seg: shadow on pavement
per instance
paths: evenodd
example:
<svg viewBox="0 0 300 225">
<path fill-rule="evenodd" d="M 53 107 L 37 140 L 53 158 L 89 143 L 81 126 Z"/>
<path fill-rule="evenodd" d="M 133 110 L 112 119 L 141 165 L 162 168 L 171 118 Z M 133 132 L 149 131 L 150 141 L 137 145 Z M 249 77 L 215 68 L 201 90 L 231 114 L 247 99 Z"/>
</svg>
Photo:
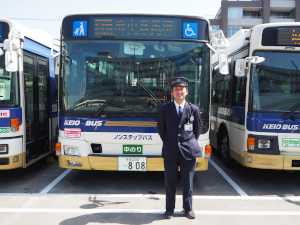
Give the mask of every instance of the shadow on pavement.
<svg viewBox="0 0 300 225">
<path fill-rule="evenodd" d="M 153 214 L 133 213 L 129 213 L 131 214 L 125 213 L 94 213 L 96 214 L 91 214 L 79 216 L 72 218 L 67 219 L 61 222 L 60 225 L 84 225 L 92 223 L 106 224 L 104 223 L 113 224 L 128 224 L 132 225 L 149 224 L 153 223 L 154 221 L 165 220 L 162 214 Z"/>
</svg>

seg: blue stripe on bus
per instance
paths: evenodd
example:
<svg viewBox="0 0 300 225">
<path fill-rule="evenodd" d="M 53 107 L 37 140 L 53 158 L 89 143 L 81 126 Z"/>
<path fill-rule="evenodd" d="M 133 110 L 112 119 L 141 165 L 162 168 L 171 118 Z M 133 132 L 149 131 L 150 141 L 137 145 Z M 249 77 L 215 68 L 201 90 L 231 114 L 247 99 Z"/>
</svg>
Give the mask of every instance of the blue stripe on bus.
<svg viewBox="0 0 300 225">
<path fill-rule="evenodd" d="M 245 107 L 242 107 L 234 106 L 230 108 L 231 107 L 219 106 L 212 106 L 211 111 L 211 115 L 217 118 L 219 118 L 235 123 L 242 125 L 246 124 L 245 123 Z"/>
<path fill-rule="evenodd" d="M 284 120 L 282 119 L 283 113 L 266 113 L 248 112 L 247 117 L 247 128 L 249 131 L 264 132 L 286 133 L 300 133 L 300 125 L 299 120 L 289 120 L 291 119 Z"/>
<path fill-rule="evenodd" d="M 300 133 L 300 124 L 299 120 L 283 120 L 282 118 L 284 114 L 282 113 L 269 113 L 247 112 L 247 130 L 256 132 L 291 133 Z M 245 123 L 245 108 L 241 107 L 234 106 L 230 108 L 230 107 L 223 106 L 219 105 L 219 106 L 212 105 L 211 111 L 211 115 L 217 118 L 223 119 L 230 122 L 242 125 L 246 124 Z"/>
<path fill-rule="evenodd" d="M 234 106 L 230 109 L 232 109 L 231 116 L 231 121 L 238 124 L 243 125 L 245 124 L 245 107 L 240 107 Z"/>
<path fill-rule="evenodd" d="M 1 108 L 0 110 L 9 110 L 10 112 L 10 117 L 6 118 L 7 117 L 1 117 L 0 122 L 0 127 L 9 127 L 11 126 L 10 123 L 11 118 L 17 118 L 19 119 L 19 123 L 21 126 L 22 122 L 22 108 L 20 107 L 16 108 Z"/>
<path fill-rule="evenodd" d="M 146 119 L 124 118 L 103 118 L 87 117 L 83 118 L 77 117 L 66 117 L 60 116 L 59 121 L 59 126 L 60 130 L 64 130 L 66 128 L 80 128 L 82 132 L 121 132 L 144 133 L 157 133 L 157 126 L 156 128 L 157 119 Z M 135 126 L 140 124 L 142 126 Z M 120 124 L 120 126 L 117 125 Z"/>
</svg>

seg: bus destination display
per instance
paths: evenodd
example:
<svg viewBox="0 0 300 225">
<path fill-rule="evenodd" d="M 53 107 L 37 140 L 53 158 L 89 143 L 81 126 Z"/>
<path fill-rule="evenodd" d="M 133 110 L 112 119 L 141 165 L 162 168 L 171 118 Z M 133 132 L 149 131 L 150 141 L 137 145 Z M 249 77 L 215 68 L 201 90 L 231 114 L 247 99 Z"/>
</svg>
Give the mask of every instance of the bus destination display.
<svg viewBox="0 0 300 225">
<path fill-rule="evenodd" d="M 263 31 L 262 38 L 262 45 L 265 46 L 300 46 L 300 27 L 291 26 L 289 27 L 273 27 L 267 28 Z"/>
<path fill-rule="evenodd" d="M 127 39 L 125 38 L 134 39 L 144 38 L 165 39 L 177 39 L 181 38 L 181 33 L 177 30 L 181 24 L 179 19 L 169 18 L 142 17 L 92 17 L 90 21 L 91 27 L 90 25 L 89 36 L 93 38 L 120 38 Z"/>
</svg>

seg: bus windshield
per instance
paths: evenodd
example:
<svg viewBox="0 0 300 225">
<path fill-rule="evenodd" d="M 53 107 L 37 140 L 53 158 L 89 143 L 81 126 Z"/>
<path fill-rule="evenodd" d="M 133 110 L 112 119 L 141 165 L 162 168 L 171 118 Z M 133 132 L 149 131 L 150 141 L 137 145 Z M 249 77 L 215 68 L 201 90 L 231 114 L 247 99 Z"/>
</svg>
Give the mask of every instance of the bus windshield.
<svg viewBox="0 0 300 225">
<path fill-rule="evenodd" d="M 205 43 L 197 42 L 153 41 L 136 41 L 82 40 L 71 40 L 62 42 L 62 73 L 60 85 L 61 99 L 61 107 L 62 113 L 66 112 L 76 115 L 80 112 L 90 116 L 113 115 L 117 116 L 142 117 L 158 112 L 160 106 L 165 103 L 171 101 L 171 94 L 168 82 L 172 77 L 183 76 L 190 80 L 188 91 L 187 101 L 199 106 L 202 113 L 208 113 L 209 103 L 209 50 Z"/>
<path fill-rule="evenodd" d="M 18 106 L 19 104 L 19 92 L 18 77 L 16 72 L 7 72 L 5 69 L 5 62 L 4 55 L 0 56 L 0 106 L 1 108 L 5 107 Z"/>
<path fill-rule="evenodd" d="M 294 104 L 299 101 L 300 97 L 300 56 L 298 52 L 257 51 L 254 55 L 264 57 L 265 61 L 260 64 L 252 66 L 251 75 L 250 98 L 250 102 L 249 106 L 250 110 L 267 111 L 290 111 Z M 299 113 L 300 109 L 299 108 L 295 111 Z"/>
</svg>

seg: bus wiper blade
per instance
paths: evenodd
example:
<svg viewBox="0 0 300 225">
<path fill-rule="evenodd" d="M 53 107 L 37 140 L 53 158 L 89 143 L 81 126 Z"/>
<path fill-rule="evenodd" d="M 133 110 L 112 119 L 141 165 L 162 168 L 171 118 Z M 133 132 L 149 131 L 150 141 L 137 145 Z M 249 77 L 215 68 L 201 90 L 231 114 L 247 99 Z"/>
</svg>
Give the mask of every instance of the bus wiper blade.
<svg viewBox="0 0 300 225">
<path fill-rule="evenodd" d="M 82 108 L 85 107 L 95 104 L 99 105 L 100 103 L 102 106 L 105 102 L 105 100 L 98 99 L 94 99 L 92 100 L 86 100 L 75 105 L 74 109 Z"/>
<path fill-rule="evenodd" d="M 98 117 L 103 110 L 109 105 L 120 92 L 120 89 L 118 89 L 111 98 L 106 101 L 92 116 L 94 117 Z"/>
<path fill-rule="evenodd" d="M 291 111 L 283 115 L 282 119 L 286 120 L 286 119 L 290 118 L 292 114 L 296 111 L 297 107 L 298 109 L 300 105 L 300 101 L 298 102 L 297 102 L 293 105 L 289 111 Z"/>
<path fill-rule="evenodd" d="M 155 102 L 156 103 L 162 104 L 161 103 L 160 101 L 154 93 L 141 81 L 139 79 L 138 83 L 142 86 L 144 90 L 146 90 L 153 99 Z"/>
</svg>

